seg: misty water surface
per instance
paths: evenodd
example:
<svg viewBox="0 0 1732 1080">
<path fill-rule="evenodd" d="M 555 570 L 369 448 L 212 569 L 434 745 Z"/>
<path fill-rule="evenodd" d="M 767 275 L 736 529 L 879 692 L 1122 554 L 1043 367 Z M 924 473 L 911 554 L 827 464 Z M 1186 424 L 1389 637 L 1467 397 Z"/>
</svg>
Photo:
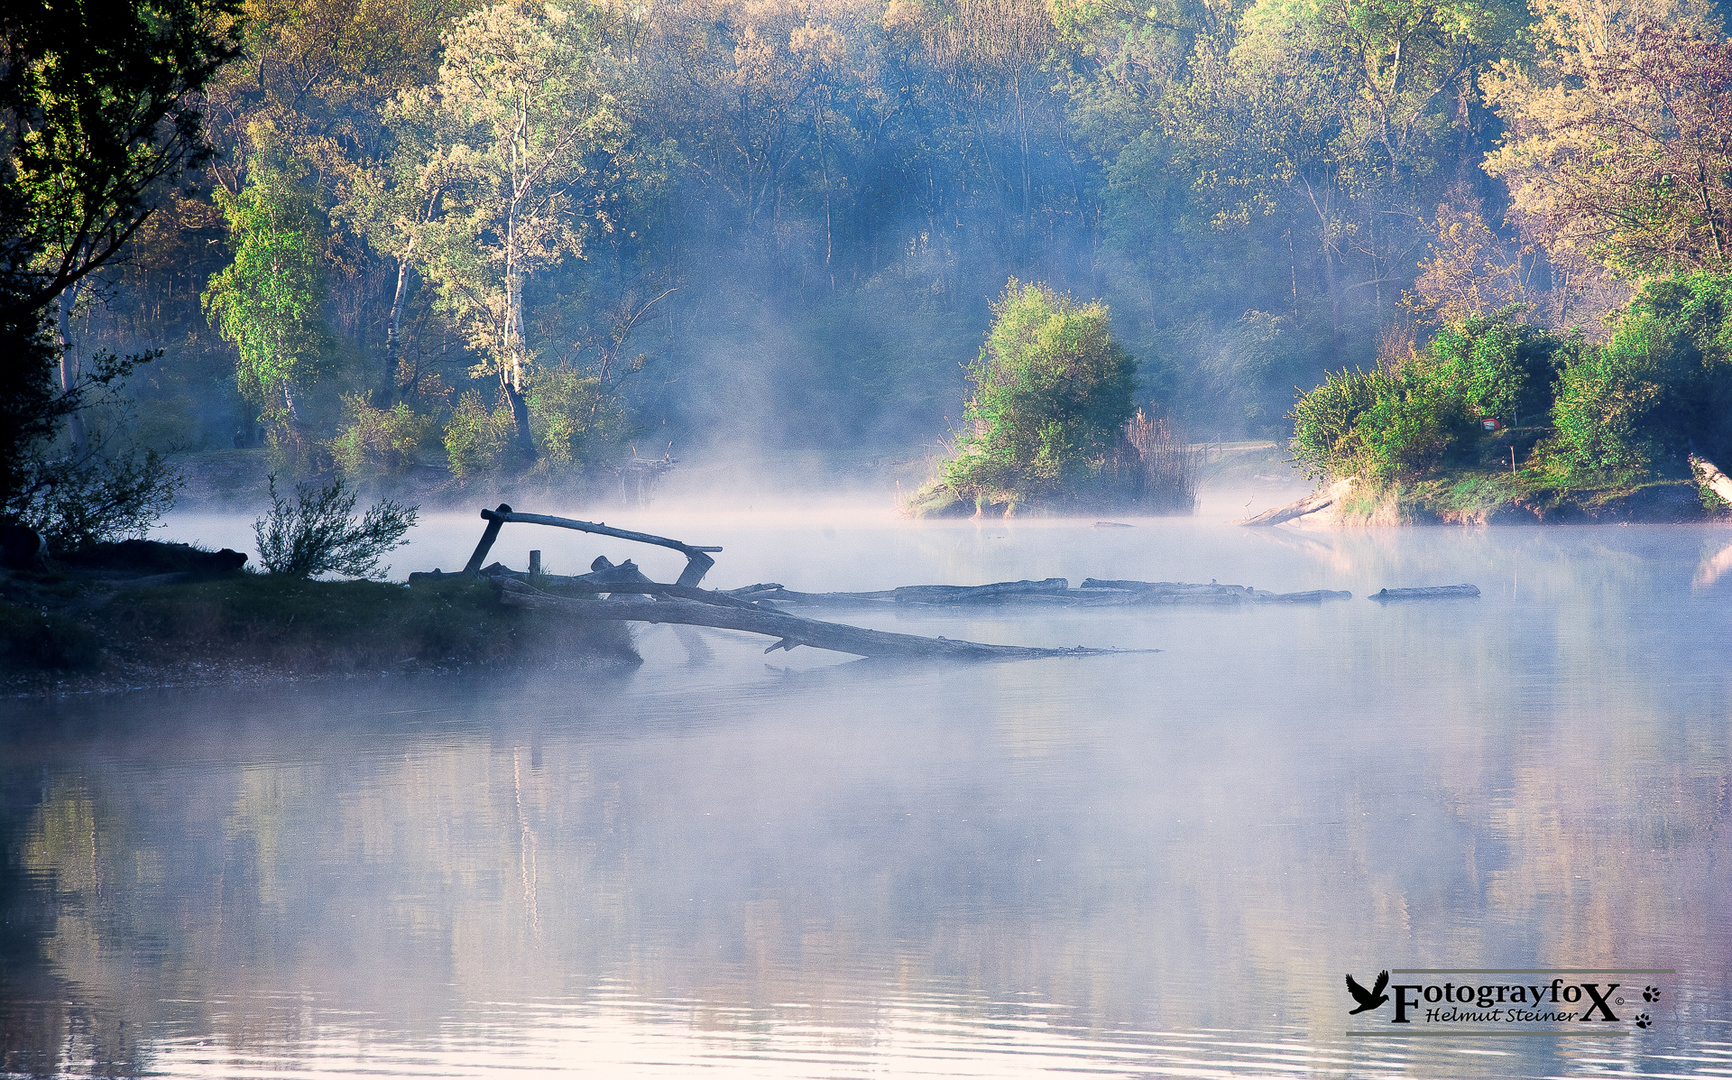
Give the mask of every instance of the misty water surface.
<svg viewBox="0 0 1732 1080">
<path fill-rule="evenodd" d="M 1195 518 L 1114 529 L 1028 520 L 916 525 L 842 511 L 616 514 L 617 523 L 726 547 L 706 584 L 831 589 L 1063 576 L 1230 582 L 1277 590 L 1352 589 L 1354 600 L 1321 606 L 847 615 L 870 626 L 999 642 L 1160 649 L 1160 653 L 963 668 L 863 664 L 804 649 L 766 659 L 763 638 L 661 627 L 639 631 L 643 665 L 516 678 L 394 678 L 233 690 L 170 690 L 7 706 L 1 755 L 4 1067 L 14 1074 L 274 1076 L 515 1074 L 814 1076 L 1505 1076 L 1732 1074 L 1729 679 L 1732 531 L 1722 527 L 1246 531 Z M 1413 1040 L 1349 1038 L 1344 971 L 1441 967 L 1671 967 L 1653 1030 L 1614 1039 Z M 680 560 L 648 549 L 508 525 L 495 555 L 519 567 L 533 546 L 561 573 L 633 555 L 657 578 Z M 428 520 L 396 569 L 462 565 L 481 522 L 458 515 Z M 1363 598 L 1379 587 L 1476 582 L 1480 602 L 1381 607 Z M 216 543 L 244 543 L 247 522 L 185 517 L 173 527 Z"/>
</svg>

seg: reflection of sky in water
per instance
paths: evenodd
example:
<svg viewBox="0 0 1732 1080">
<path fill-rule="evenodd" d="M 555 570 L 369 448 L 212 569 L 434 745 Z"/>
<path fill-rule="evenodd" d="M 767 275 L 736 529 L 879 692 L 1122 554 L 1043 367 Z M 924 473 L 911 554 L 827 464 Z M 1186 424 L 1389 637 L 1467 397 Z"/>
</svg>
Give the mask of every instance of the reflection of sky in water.
<svg viewBox="0 0 1732 1080">
<path fill-rule="evenodd" d="M 1163 649 L 1152 655 L 947 669 L 851 663 L 803 649 L 765 661 L 762 639 L 718 632 L 641 631 L 642 667 L 491 680 L 385 680 L 237 691 L 164 691 L 12 709 L 0 755 L 8 937 L 0 954 L 6 1069 L 222 1075 L 436 1074 L 553 1069 L 607 1074 L 876 1075 L 1728 1075 L 1732 1070 L 1726 818 L 1732 805 L 1729 717 L 1727 530 L 1702 527 L 1392 531 L 1240 530 L 1192 520 L 1101 530 L 1042 521 L 921 525 L 820 513 L 803 516 L 634 514 L 630 526 L 726 547 L 709 585 L 772 580 L 807 590 L 1064 575 L 1228 582 L 1278 590 L 1351 588 L 1357 599 L 1320 607 L 848 613 L 866 625 L 990 641 Z M 1344 971 L 1368 983 L 1380 967 L 1597 967 L 1675 967 L 1655 1030 L 1617 1040 L 1349 1040 Z M 495 554 L 516 567 L 538 546 L 556 570 L 645 551 L 509 525 Z M 426 524 L 403 565 L 461 565 L 481 523 L 465 515 Z M 1380 607 L 1361 598 L 1380 587 L 1461 582 L 1480 585 L 1481 602 Z M 220 543 L 217 520 L 177 523 Z"/>
</svg>

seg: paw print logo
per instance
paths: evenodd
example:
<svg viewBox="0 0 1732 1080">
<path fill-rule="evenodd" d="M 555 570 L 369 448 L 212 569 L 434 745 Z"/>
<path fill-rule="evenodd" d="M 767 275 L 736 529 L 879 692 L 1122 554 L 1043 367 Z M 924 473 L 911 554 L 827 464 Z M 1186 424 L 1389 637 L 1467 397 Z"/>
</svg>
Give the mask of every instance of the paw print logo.
<svg viewBox="0 0 1732 1080">
<path fill-rule="evenodd" d="M 1643 1012 L 1634 1018 L 1637 1027 L 1643 1029 L 1649 1028 L 1653 1023 L 1648 1013 Z"/>
<path fill-rule="evenodd" d="M 1649 1002 L 1655 1002 L 1659 1000 L 1661 993 L 1659 988 L 1652 986 L 1647 986 L 1644 990 L 1642 996 L 1644 1001 Z"/>
</svg>

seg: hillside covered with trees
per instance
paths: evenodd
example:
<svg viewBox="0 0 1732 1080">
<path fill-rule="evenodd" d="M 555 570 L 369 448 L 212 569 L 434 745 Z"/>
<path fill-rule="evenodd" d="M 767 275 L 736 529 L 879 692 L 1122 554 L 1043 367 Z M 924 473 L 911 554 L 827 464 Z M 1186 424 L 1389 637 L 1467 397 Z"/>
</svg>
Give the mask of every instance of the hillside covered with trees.
<svg viewBox="0 0 1732 1080">
<path fill-rule="evenodd" d="M 1562 380 L 1563 355 L 1621 356 L 1641 327 L 1700 303 L 1673 295 L 1719 296 L 1732 204 L 1732 51 L 1715 8 L 1682 0 L 135 0 L 122 4 L 156 51 L 155 84 L 143 59 L 96 63 L 108 10 L 84 9 L 87 23 L 47 33 L 35 8 L 4 17 L 9 405 L 16 461 L 69 460 L 100 444 L 109 473 L 160 496 L 174 454 L 264 446 L 276 469 L 290 474 L 461 484 L 533 474 L 551 480 L 599 477 L 632 454 L 726 447 L 814 455 L 848 466 L 977 436 L 987 336 L 1010 280 L 1102 324 L 1110 317 L 1113 414 L 1206 438 L 1288 438 L 1296 391 L 1320 385 L 1375 403 L 1382 381 L 1403 380 L 1392 400 L 1481 377 L 1450 358 L 1488 336 L 1511 342 L 1518 374 L 1423 413 L 1446 428 L 1486 412 L 1549 410 L 1591 380 L 1588 368 Z M 53 73 L 88 64 L 81 91 L 92 109 L 131 104 L 131 127 L 104 113 L 118 150 L 143 162 L 126 191 L 80 189 L 114 173 L 56 174 L 53 138 L 71 146 L 97 129 Z M 1334 436 L 1307 434 L 1301 403 L 1300 459 L 1320 473 L 1375 473 L 1388 464 L 1356 412 Z M 7 480 L 5 515 L 42 521 L 57 482 L 41 471 Z M 1593 410 L 1560 414 L 1561 462 L 1602 436 L 1561 430 Z M 1700 426 L 1625 443 L 1690 443 Z M 1434 439 L 1412 459 L 1444 461 L 1453 445 Z M 1613 328 L 1606 315 L 1652 286 Z"/>
</svg>

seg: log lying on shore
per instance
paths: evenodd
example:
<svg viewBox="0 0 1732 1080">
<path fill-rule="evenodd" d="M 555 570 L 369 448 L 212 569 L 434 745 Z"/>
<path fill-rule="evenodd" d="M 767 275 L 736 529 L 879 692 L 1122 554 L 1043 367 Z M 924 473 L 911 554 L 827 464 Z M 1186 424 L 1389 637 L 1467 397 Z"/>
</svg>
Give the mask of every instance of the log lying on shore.
<svg viewBox="0 0 1732 1080">
<path fill-rule="evenodd" d="M 576 618 L 692 625 L 757 633 L 779 639 L 764 651 L 788 650 L 801 645 L 865 657 L 901 659 L 937 659 L 971 661 L 1000 661 L 1107 655 L 1126 650 L 1077 648 L 1053 649 L 997 645 L 885 632 L 800 617 L 758 606 L 731 596 L 691 588 L 706 599 L 675 598 L 650 600 L 582 599 L 553 596 L 508 577 L 496 580 L 502 601 L 513 606 L 536 607 L 562 612 Z M 726 597 L 726 604 L 714 601 L 717 596 Z M 662 590 L 685 587 L 656 586 Z"/>
<path fill-rule="evenodd" d="M 620 591 L 636 592 L 643 590 L 618 588 L 620 586 L 654 584 L 629 558 L 616 566 L 604 557 L 597 557 L 589 574 L 580 575 L 536 574 L 513 570 L 497 562 L 480 569 L 473 575 L 486 579 L 509 578 L 548 587 L 569 588 L 597 593 Z M 469 577 L 467 572 L 448 574 L 436 569 L 429 572 L 414 572 L 408 575 L 408 584 L 412 585 Z"/>
<path fill-rule="evenodd" d="M 1700 485 L 1706 488 L 1726 503 L 1732 504 L 1732 480 L 1712 462 L 1691 453 L 1688 460 Z"/>
<path fill-rule="evenodd" d="M 1403 601 L 1478 598 L 1481 594 L 1477 586 L 1470 584 L 1460 584 L 1447 586 L 1384 589 L 1367 597 L 1371 600 L 1381 603 Z"/>
<path fill-rule="evenodd" d="M 655 545 L 678 551 L 687 557 L 688 563 L 677 582 L 682 585 L 696 586 L 715 563 L 710 553 L 720 552 L 722 547 L 691 545 L 673 539 L 608 526 L 604 523 L 581 521 L 562 517 L 514 512 L 508 504 L 502 503 L 494 510 L 480 510 L 480 517 L 488 522 L 478 544 L 462 572 L 472 577 L 482 573 L 482 562 L 496 540 L 504 523 L 513 522 L 546 525 Z"/>
<path fill-rule="evenodd" d="M 1346 496 L 1351 489 L 1351 480 L 1342 479 L 1328 487 L 1285 506 L 1271 509 L 1240 522 L 1241 526 L 1254 527 L 1273 526 L 1323 510 Z"/>
</svg>

